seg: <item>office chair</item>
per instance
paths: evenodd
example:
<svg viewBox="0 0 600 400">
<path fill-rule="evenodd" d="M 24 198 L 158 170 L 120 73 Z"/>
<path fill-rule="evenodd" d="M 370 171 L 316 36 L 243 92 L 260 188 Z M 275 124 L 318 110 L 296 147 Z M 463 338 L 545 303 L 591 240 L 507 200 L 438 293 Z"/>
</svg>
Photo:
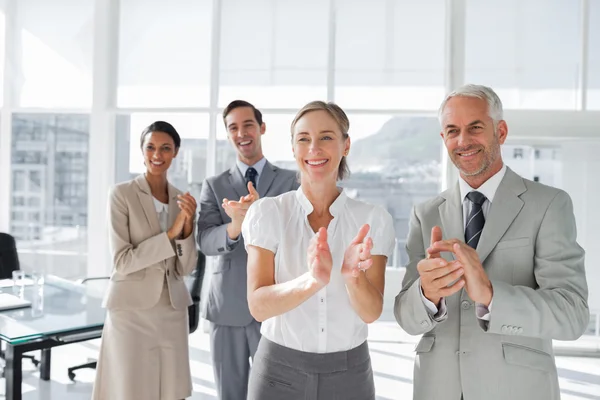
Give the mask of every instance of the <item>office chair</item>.
<svg viewBox="0 0 600 400">
<path fill-rule="evenodd" d="M 185 282 L 192 298 L 193 304 L 188 307 L 189 333 L 195 332 L 199 326 L 201 302 L 201 292 L 202 284 L 205 272 L 206 262 L 206 257 L 202 252 L 198 251 L 198 259 L 195 271 L 189 277 L 185 277 Z M 97 366 L 97 361 L 92 361 L 87 363 L 68 368 L 68 376 L 71 381 L 75 381 L 75 371 L 78 370 L 88 368 L 95 369 Z M 89 278 L 79 281 L 82 283 L 92 280 L 109 279 L 108 277 L 99 277 L 97 278 Z"/>
<path fill-rule="evenodd" d="M 0 279 L 12 279 L 12 272 L 20 269 L 20 265 L 16 246 L 16 242 L 13 236 L 7 233 L 0 232 Z M 21 357 L 29 359 L 36 367 L 39 365 L 40 361 L 36 359 L 33 355 L 24 355 Z M 5 360 L 5 352 L 0 342 L 0 358 Z M 4 377 L 4 370 L 2 370 L 1 376 Z"/>
</svg>

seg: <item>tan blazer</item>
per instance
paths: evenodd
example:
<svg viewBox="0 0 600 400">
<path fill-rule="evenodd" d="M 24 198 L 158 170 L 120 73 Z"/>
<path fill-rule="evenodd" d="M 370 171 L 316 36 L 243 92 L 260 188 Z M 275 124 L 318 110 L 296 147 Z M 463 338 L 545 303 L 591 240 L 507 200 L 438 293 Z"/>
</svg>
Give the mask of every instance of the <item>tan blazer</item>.
<svg viewBox="0 0 600 400">
<path fill-rule="evenodd" d="M 198 254 L 193 233 L 185 239 L 170 241 L 166 232 L 162 232 L 148 182 L 143 174 L 133 180 L 116 185 L 111 191 L 109 199 L 109 241 L 113 262 L 113 269 L 108 290 L 103 304 L 107 309 L 138 310 L 151 308 L 158 302 L 166 276 L 171 303 L 175 309 L 184 309 L 193 303 L 183 280 L 183 276 L 190 274 L 196 266 Z M 168 217 L 168 227 L 172 225 L 180 211 L 177 202 L 177 195 L 182 192 L 169 184 L 168 189 L 169 200 Z"/>
</svg>

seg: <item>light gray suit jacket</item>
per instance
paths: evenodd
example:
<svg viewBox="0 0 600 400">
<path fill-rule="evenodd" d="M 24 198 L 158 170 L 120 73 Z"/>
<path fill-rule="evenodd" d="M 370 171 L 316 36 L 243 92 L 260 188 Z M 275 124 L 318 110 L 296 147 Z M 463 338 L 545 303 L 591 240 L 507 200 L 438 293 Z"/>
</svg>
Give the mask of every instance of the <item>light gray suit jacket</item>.
<svg viewBox="0 0 600 400">
<path fill-rule="evenodd" d="M 410 334 L 424 334 L 417 346 L 414 373 L 414 400 L 460 400 L 463 392 L 465 399 L 506 400 L 558 400 L 560 395 L 551 339 L 575 340 L 583 333 L 589 323 L 588 294 L 584 268 L 584 250 L 576 243 L 576 228 L 571 199 L 564 191 L 527 180 L 508 169 L 494 197 L 477 250 L 485 270 L 493 285 L 493 301 L 489 325 L 476 318 L 474 303 L 463 289 L 447 299 L 447 316 L 439 322 L 430 317 L 421 298 L 416 264 L 425 257 L 425 250 L 429 245 L 432 226 L 441 226 L 444 239 L 464 238 L 462 203 L 458 184 L 433 199 L 415 207 L 411 217 L 407 248 L 409 259 L 402 289 L 395 302 L 395 316 L 401 327 Z M 453 254 L 443 253 L 444 259 L 453 260 Z"/>
<path fill-rule="evenodd" d="M 198 243 L 201 250 L 206 256 L 220 256 L 213 272 L 210 287 L 205 305 L 203 309 L 203 317 L 217 325 L 236 326 L 246 326 L 253 320 L 247 304 L 247 255 L 242 237 L 230 247 L 227 246 L 226 235 L 226 227 L 231 220 L 221 206 L 223 198 L 235 200 L 248 194 L 247 185 L 237 166 L 235 166 L 219 175 L 206 179 L 203 185 L 200 198 L 200 211 L 198 221 Z M 298 188 L 299 185 L 295 171 L 278 168 L 267 162 L 264 167 L 258 181 L 257 190 L 261 197 L 275 196 Z"/>
</svg>

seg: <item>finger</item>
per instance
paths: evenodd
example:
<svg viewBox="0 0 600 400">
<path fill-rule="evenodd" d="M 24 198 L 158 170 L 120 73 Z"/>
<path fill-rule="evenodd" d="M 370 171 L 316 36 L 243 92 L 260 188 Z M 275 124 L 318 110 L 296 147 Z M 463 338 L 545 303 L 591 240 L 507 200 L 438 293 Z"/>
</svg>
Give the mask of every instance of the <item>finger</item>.
<svg viewBox="0 0 600 400">
<path fill-rule="evenodd" d="M 445 267 L 449 264 L 448 263 L 445 259 L 439 258 L 441 259 L 427 259 L 423 260 L 418 264 L 417 269 L 421 272 L 427 272 L 440 268 Z"/>
<path fill-rule="evenodd" d="M 465 248 L 461 244 L 457 243 L 455 243 L 453 247 L 453 251 L 454 251 L 458 259 L 462 260 L 466 260 L 468 256 Z"/>
<path fill-rule="evenodd" d="M 431 271 L 427 272 L 426 273 L 429 279 L 433 281 L 434 280 L 441 278 L 455 271 L 460 268 L 462 268 L 462 264 L 458 262 L 454 262 L 450 263 L 445 267 L 438 268 Z"/>
<path fill-rule="evenodd" d="M 461 278 L 455 283 L 452 286 L 440 289 L 440 290 L 436 293 L 442 297 L 448 297 L 452 295 L 462 289 L 465 284 L 465 282 L 464 278 L 465 277 Z"/>
<path fill-rule="evenodd" d="M 327 242 L 327 232 L 326 228 L 322 227 L 318 229 L 318 241 L 321 242 Z"/>
<path fill-rule="evenodd" d="M 441 228 L 438 226 L 434 226 L 432 229 L 431 233 L 430 246 L 433 246 L 433 244 L 439 241 L 443 240 Z M 428 253 L 428 258 L 440 258 L 440 253 L 438 252 L 431 252 L 433 253 Z"/>
<path fill-rule="evenodd" d="M 256 199 L 258 199 L 260 197 L 258 193 L 254 187 L 254 186 L 250 180 L 248 183 L 248 190 L 250 195 L 251 195 Z"/>
<path fill-rule="evenodd" d="M 432 283 L 436 288 L 436 290 L 442 289 L 449 286 L 451 284 L 464 275 L 464 270 L 463 268 L 459 268 L 451 273 L 433 281 Z"/>
<path fill-rule="evenodd" d="M 362 270 L 366 270 L 370 268 L 373 264 L 373 260 L 369 258 L 369 259 L 362 261 L 360 261 L 357 267 L 358 269 Z"/>
<path fill-rule="evenodd" d="M 438 241 L 431 245 L 427 250 L 428 253 L 438 253 L 444 251 L 449 252 L 453 252 L 453 248 L 454 244 L 459 243 L 463 243 L 457 239 L 449 239 L 451 240 Z"/>
<path fill-rule="evenodd" d="M 359 230 L 358 234 L 356 236 L 352 241 L 351 244 L 359 244 L 363 242 L 370 228 L 369 224 L 364 224 Z"/>
</svg>

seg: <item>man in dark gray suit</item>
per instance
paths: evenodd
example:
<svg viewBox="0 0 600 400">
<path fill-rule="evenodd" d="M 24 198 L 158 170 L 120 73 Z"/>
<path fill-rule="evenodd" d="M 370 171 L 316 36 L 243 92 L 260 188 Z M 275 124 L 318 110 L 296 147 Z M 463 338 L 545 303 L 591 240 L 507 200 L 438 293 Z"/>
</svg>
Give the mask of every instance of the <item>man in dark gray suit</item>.
<svg viewBox="0 0 600 400">
<path fill-rule="evenodd" d="M 260 197 L 275 196 L 299 188 L 295 171 L 278 168 L 267 161 L 262 152 L 261 139 L 266 129 L 261 112 L 247 101 L 237 100 L 229 104 L 222 113 L 229 139 L 237 152 L 237 162 L 231 169 L 211 178 L 207 178 L 203 184 L 200 201 L 201 210 L 198 220 L 198 243 L 202 252 L 208 256 L 220 256 L 213 274 L 203 317 L 211 322 L 210 337 L 214 375 L 219 398 L 223 400 L 241 400 L 246 398 L 250 365 L 249 358 L 254 356 L 260 337 L 260 324 L 250 314 L 247 302 L 247 255 L 241 234 L 241 226 L 249 206 Z"/>
</svg>

